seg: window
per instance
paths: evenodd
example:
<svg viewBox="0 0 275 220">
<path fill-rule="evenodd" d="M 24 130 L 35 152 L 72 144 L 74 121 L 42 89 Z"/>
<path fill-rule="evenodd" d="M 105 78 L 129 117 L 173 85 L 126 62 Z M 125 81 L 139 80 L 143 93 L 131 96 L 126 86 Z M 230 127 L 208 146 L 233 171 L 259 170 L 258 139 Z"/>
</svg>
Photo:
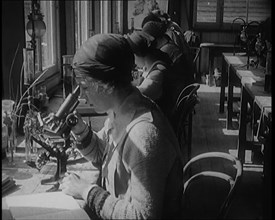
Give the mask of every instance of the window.
<svg viewBox="0 0 275 220">
<path fill-rule="evenodd" d="M 206 23 L 213 22 L 217 22 L 216 14 L 217 10 L 217 0 L 212 0 L 208 1 L 202 0 L 198 0 L 197 5 L 197 22 L 208 22 Z"/>
<path fill-rule="evenodd" d="M 55 73 L 58 72 L 60 64 L 59 55 L 58 57 L 59 52 L 58 47 L 59 49 L 59 42 L 58 38 L 59 34 L 58 23 L 59 22 L 58 17 L 58 1 L 38 1 L 40 4 L 40 10 L 43 16 L 43 20 L 46 26 L 46 31 L 44 35 L 41 39 L 36 38 L 36 44 L 35 75 L 35 79 L 46 69 L 48 70 L 45 76 L 46 77 Z M 24 0 L 25 27 L 28 21 L 28 16 L 31 11 L 31 0 Z M 26 38 L 26 45 L 30 45 L 28 44 L 31 39 L 26 30 L 25 34 Z"/>
<path fill-rule="evenodd" d="M 75 20 L 74 22 L 75 26 L 74 30 L 75 36 L 74 35 L 75 41 L 75 50 L 77 50 L 85 40 L 97 33 L 122 33 L 122 14 L 123 0 L 118 0 L 116 1 L 74 1 L 74 16 Z"/>
<path fill-rule="evenodd" d="M 271 16 L 271 0 L 196 0 L 194 6 L 194 28 L 207 28 L 216 29 L 220 28 L 225 29 L 229 29 L 232 22 L 235 18 L 239 17 L 243 19 L 248 23 L 252 21 L 262 22 Z M 242 22 L 240 19 L 236 22 Z"/>
<path fill-rule="evenodd" d="M 88 9 L 89 2 L 87 1 L 76 1 L 74 2 L 75 12 L 75 42 L 76 48 L 74 49 L 78 50 L 78 49 L 84 41 L 88 39 L 89 35 L 88 31 L 89 29 Z"/>
</svg>

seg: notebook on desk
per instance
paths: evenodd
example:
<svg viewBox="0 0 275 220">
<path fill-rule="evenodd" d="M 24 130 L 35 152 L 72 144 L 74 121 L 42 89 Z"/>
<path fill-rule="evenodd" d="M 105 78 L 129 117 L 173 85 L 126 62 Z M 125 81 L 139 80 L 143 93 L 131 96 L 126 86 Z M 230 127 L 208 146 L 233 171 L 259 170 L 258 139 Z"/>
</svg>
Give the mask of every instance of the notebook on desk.
<svg viewBox="0 0 275 220">
<path fill-rule="evenodd" d="M 72 219 L 77 220 L 77 219 L 86 220 L 90 219 L 87 213 L 82 209 L 74 198 L 70 196 L 66 195 L 62 192 L 49 192 L 47 193 L 42 193 L 23 195 L 14 196 L 6 197 L 6 204 L 12 219 L 18 220 L 18 219 L 22 220 L 24 219 L 29 220 L 33 219 L 38 220 L 42 219 L 46 220 L 57 219 L 64 220 L 64 219 L 68 220 Z"/>
</svg>

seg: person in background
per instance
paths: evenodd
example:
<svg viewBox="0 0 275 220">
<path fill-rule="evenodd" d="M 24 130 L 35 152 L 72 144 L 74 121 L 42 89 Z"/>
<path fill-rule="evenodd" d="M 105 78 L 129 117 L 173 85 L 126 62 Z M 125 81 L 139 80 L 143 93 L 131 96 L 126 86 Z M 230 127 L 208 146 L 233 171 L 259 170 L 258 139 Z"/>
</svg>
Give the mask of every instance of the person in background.
<svg viewBox="0 0 275 220">
<path fill-rule="evenodd" d="M 72 173 L 67 173 L 60 186 L 63 192 L 76 198 L 86 200 L 85 208 L 92 219 L 168 219 L 178 218 L 180 210 L 180 201 L 182 190 L 182 159 L 177 139 L 170 125 L 154 102 L 142 94 L 136 87 L 131 84 L 132 80 L 131 72 L 134 65 L 134 56 L 129 44 L 123 36 L 116 34 L 97 34 L 87 40 L 76 53 L 73 60 L 73 66 L 76 78 L 89 104 L 93 104 L 96 112 L 106 112 L 108 115 L 102 130 L 95 132 L 90 128 L 76 112 L 78 123 L 73 127 L 71 132 L 76 141 L 76 146 L 85 158 L 98 167 L 101 172 L 98 180 L 95 176 L 92 181 Z"/>
<path fill-rule="evenodd" d="M 142 29 L 142 31 L 151 36 L 152 36 L 153 40 L 151 43 L 153 47 L 159 49 L 164 52 L 169 56 L 172 61 L 173 74 L 177 75 L 178 78 L 182 83 L 181 89 L 192 83 L 194 83 L 194 70 L 193 65 L 190 54 L 188 53 L 183 53 L 181 49 L 176 45 L 166 33 L 166 29 L 161 22 L 149 21 L 147 22 L 146 22 Z"/>
<path fill-rule="evenodd" d="M 182 56 L 182 52 L 180 49 L 171 39 L 166 33 L 166 28 L 160 22 L 150 21 L 143 26 L 142 31 L 151 36 L 153 41 L 152 42 L 152 46 L 155 48 L 159 49 L 164 52 L 169 56 L 173 63 L 173 64 L 177 62 L 180 58 Z"/>
<path fill-rule="evenodd" d="M 172 21 L 169 15 L 169 14 L 166 13 L 160 10 L 153 10 L 143 19 L 142 24 L 142 29 L 146 23 L 152 21 L 159 22 L 164 26 L 165 30 L 165 32 L 170 38 L 180 49 L 184 54 L 190 54 L 190 49 L 188 44 L 185 39 L 184 32 L 176 22 Z"/>
<path fill-rule="evenodd" d="M 136 31 L 127 37 L 127 39 L 134 53 L 135 57 L 135 62 L 138 67 L 143 70 L 142 77 L 140 84 L 136 85 L 139 90 L 144 94 L 156 102 L 165 115 L 169 120 L 172 118 L 172 110 L 174 106 L 179 92 L 182 85 L 181 81 L 174 72 L 171 66 L 172 62 L 168 55 L 160 50 L 154 47 L 152 41 L 153 43 L 154 38 L 146 33 L 142 31 Z"/>
<path fill-rule="evenodd" d="M 152 40 L 151 36 L 146 34 L 141 31 L 136 31 L 127 37 L 127 40 L 130 45 L 133 52 L 135 56 L 135 63 L 137 67 L 143 71 L 142 76 L 141 83 L 135 86 L 141 91 L 142 95 L 143 94 L 157 102 L 161 98 L 163 91 L 164 80 L 166 73 L 169 69 L 171 64 L 171 61 L 167 55 L 163 52 L 151 46 L 151 42 Z"/>
<path fill-rule="evenodd" d="M 148 31 L 148 28 L 144 27 L 148 22 L 156 22 L 162 25 L 162 29 L 165 29 L 165 35 L 169 37 L 170 41 L 166 43 L 170 46 L 166 46 L 165 44 L 159 44 L 159 49 L 164 50 L 162 51 L 167 50 L 165 52 L 169 51 L 171 46 L 171 42 L 172 42 L 179 48 L 176 50 L 180 50 L 182 54 L 181 60 L 176 63 L 183 62 L 184 64 L 184 69 L 187 70 L 183 73 L 187 79 L 184 81 L 187 81 L 187 85 L 194 82 L 195 81 L 194 76 L 195 71 L 195 67 L 193 64 L 193 56 L 194 56 L 187 42 L 185 37 L 184 32 L 176 22 L 172 21 L 169 15 L 160 10 L 154 10 L 150 13 L 143 19 L 142 24 L 142 29 L 146 28 Z M 177 64 L 177 68 L 176 66 L 175 69 L 180 69 L 182 68 L 182 64 Z M 165 46 L 161 49 L 161 45 Z M 173 52 L 174 48 L 172 48 Z"/>
</svg>

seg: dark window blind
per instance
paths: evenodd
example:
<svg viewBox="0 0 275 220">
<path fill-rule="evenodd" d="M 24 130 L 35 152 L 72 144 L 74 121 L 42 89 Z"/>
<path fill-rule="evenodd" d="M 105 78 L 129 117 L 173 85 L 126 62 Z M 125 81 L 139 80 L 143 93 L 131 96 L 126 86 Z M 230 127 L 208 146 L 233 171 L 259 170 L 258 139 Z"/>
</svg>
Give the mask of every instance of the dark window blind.
<svg viewBox="0 0 275 220">
<path fill-rule="evenodd" d="M 235 18 L 239 17 L 245 20 L 246 22 L 246 18 L 247 10 L 246 11 L 247 5 L 246 0 L 224 0 L 224 7 L 223 22 L 226 23 L 232 23 L 232 22 Z M 242 22 L 239 20 L 237 20 L 236 23 L 238 22 Z"/>
<path fill-rule="evenodd" d="M 271 0 L 197 0 L 196 9 L 196 23 L 217 23 L 221 22 L 226 23 L 232 23 L 233 20 L 238 17 L 243 18 L 247 22 L 255 21 L 260 22 L 265 20 L 271 16 Z M 241 22 L 240 20 L 235 22 Z M 221 10 L 223 10 L 221 14 Z"/>
<path fill-rule="evenodd" d="M 207 0 L 209 1 L 202 0 L 198 0 L 197 3 L 197 22 L 216 22 L 217 2 L 217 0 Z"/>
<path fill-rule="evenodd" d="M 248 22 L 255 21 L 261 22 L 266 20 L 267 18 L 271 16 L 271 1 L 269 0 L 249 0 L 248 17 Z"/>
</svg>

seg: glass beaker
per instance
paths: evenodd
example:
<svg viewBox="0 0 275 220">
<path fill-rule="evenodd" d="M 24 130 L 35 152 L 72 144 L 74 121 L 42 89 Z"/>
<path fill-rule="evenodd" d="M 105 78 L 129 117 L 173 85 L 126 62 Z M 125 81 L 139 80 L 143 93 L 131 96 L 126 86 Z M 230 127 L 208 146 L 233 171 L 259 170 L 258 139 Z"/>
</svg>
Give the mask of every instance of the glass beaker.
<svg viewBox="0 0 275 220">
<path fill-rule="evenodd" d="M 13 107 L 15 102 L 12 100 L 11 100 L 5 99 L 7 100 L 2 100 L 2 111 L 5 112 L 9 115 L 12 113 Z"/>
</svg>

